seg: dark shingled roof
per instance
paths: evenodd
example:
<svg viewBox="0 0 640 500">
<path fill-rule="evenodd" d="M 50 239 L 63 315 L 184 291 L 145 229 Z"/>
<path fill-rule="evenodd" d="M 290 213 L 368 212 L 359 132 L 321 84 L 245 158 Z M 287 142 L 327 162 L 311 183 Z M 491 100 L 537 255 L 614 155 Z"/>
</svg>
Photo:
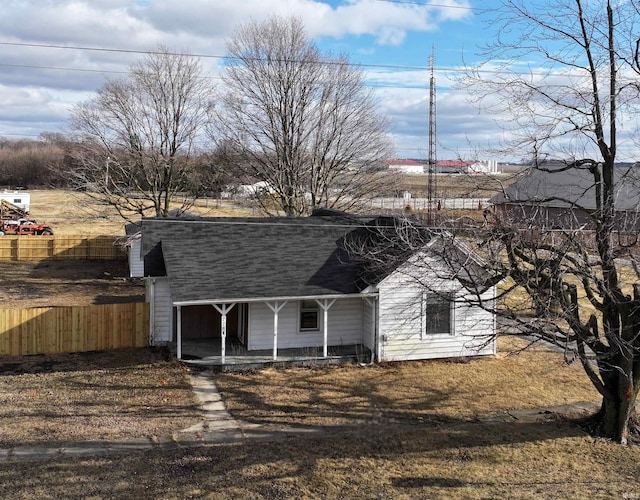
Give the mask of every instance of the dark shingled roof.
<svg viewBox="0 0 640 500">
<path fill-rule="evenodd" d="M 434 233 L 418 223 L 392 217 L 359 217 L 325 210 L 306 218 L 204 218 L 191 220 L 166 218 L 142 219 L 142 251 L 146 276 L 169 276 L 173 302 L 186 303 L 286 297 L 303 297 L 360 293 L 369 285 L 378 283 L 432 239 Z M 469 254 L 464 248 L 451 248 L 447 254 L 448 261 L 452 255 L 469 267 Z M 395 234 L 402 226 L 411 228 L 412 241 L 407 245 Z M 377 262 L 367 261 L 367 251 L 374 251 L 380 258 Z M 469 278 L 479 276 L 473 263 Z M 457 273 L 461 279 L 464 273 Z"/>
<path fill-rule="evenodd" d="M 145 274 L 149 276 L 167 275 L 170 279 L 173 301 L 180 302 L 295 296 L 314 296 L 359 293 L 357 282 L 358 264 L 350 260 L 341 243 L 343 236 L 365 223 L 366 219 L 349 217 L 331 216 L 303 218 L 223 218 L 192 220 L 176 219 L 146 219 L 142 220 L 143 236 L 143 254 L 145 258 Z"/>
<path fill-rule="evenodd" d="M 530 168 L 523 174 L 521 179 L 507 187 L 504 192 L 492 197 L 491 202 L 496 205 L 508 203 L 538 204 L 549 207 L 567 208 L 576 207 L 588 210 L 595 210 L 595 192 L 593 176 L 585 167 L 563 168 L 563 165 L 551 164 L 536 168 Z M 615 167 L 614 177 L 616 198 L 616 211 L 638 211 L 640 206 L 640 168 L 636 166 Z"/>
</svg>

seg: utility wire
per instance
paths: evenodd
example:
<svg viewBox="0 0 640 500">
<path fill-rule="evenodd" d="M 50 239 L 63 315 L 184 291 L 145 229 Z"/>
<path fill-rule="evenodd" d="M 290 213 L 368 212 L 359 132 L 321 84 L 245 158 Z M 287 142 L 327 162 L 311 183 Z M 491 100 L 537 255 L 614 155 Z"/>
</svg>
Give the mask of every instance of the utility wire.
<svg viewBox="0 0 640 500">
<path fill-rule="evenodd" d="M 413 1 L 405 0 L 377 0 L 377 1 L 386 3 L 399 4 L 405 4 L 414 5 L 422 7 L 437 8 L 451 9 L 455 9 L 473 11 L 479 10 L 469 6 L 459 5 L 452 5 L 432 3 L 425 3 Z"/>
<path fill-rule="evenodd" d="M 150 50 L 141 50 L 113 48 L 96 47 L 30 43 L 20 42 L 0 42 L 0 45 L 9 46 L 40 48 L 104 52 L 128 54 L 153 55 L 160 55 L 165 54 L 173 56 L 186 55 L 173 52 L 162 52 Z M 429 68 L 425 66 L 395 65 L 387 64 L 373 64 L 351 63 L 352 66 L 367 68 L 388 69 L 418 70 L 428 70 Z M 241 59 L 235 57 L 229 56 L 209 54 L 186 54 L 196 58 L 225 60 L 228 61 L 237 61 Z M 341 65 L 345 63 L 338 61 L 319 61 L 318 64 L 329 65 Z M 306 61 L 290 61 L 303 63 Z M 248 58 L 258 60 L 260 58 Z"/>
<path fill-rule="evenodd" d="M 59 45 L 12 42 L 0 42 L 0 45 L 70 50 L 93 51 L 145 55 L 149 54 L 156 55 L 165 54 L 164 52 L 141 50 Z M 544 77 L 549 76 L 549 72 L 538 72 L 532 71 L 522 72 L 512 71 L 508 72 L 498 69 L 483 69 L 475 67 L 462 66 L 458 68 L 448 67 L 433 67 L 434 72 L 439 73 L 451 74 L 473 72 L 480 74 L 502 74 L 534 76 Z M 53 70 L 104 73 L 127 74 L 127 71 L 81 69 L 83 68 L 52 67 L 33 65 L 20 65 L 0 63 L 0 67 L 11 67 L 37 69 L 49 69 Z M 427 66 L 350 63 L 351 66 L 361 68 L 416 71 L 431 71 Z M 239 59 L 234 57 L 209 54 L 187 54 L 193 57 L 198 58 L 226 60 L 230 61 Z M 319 61 L 318 64 L 331 65 L 340 65 L 345 63 L 334 61 Z M 561 75 L 566 77 L 583 75 L 565 73 Z M 172 52 L 165 53 L 172 56 L 185 55 Z M 389 84 L 382 84 L 386 86 L 393 87 Z M 402 85 L 397 88 L 406 88 Z M 306 61 L 296 61 L 302 63 Z"/>
</svg>

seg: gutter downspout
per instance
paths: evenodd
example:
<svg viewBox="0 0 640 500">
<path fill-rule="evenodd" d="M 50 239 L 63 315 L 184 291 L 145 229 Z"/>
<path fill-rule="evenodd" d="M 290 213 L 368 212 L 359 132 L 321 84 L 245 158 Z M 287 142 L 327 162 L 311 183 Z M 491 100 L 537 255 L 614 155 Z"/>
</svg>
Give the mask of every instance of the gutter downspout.
<svg viewBox="0 0 640 500">
<path fill-rule="evenodd" d="M 382 358 L 382 342 L 380 332 L 380 325 L 379 304 L 379 300 L 376 300 L 373 308 L 375 336 L 375 349 L 376 361 L 380 362 Z"/>
<path fill-rule="evenodd" d="M 365 302 L 371 309 L 370 315 L 371 327 L 370 331 L 371 341 L 371 355 L 370 364 L 373 364 L 377 358 L 378 354 L 378 344 L 377 342 L 378 338 L 377 334 L 378 328 L 376 314 L 377 301 L 373 298 L 365 298 Z"/>
</svg>

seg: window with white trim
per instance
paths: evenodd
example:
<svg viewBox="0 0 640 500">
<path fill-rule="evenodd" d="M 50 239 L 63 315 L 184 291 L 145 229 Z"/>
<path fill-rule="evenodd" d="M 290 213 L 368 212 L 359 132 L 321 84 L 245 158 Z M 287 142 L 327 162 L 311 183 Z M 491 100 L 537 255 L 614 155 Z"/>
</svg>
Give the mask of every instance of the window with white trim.
<svg viewBox="0 0 640 500">
<path fill-rule="evenodd" d="M 452 297 L 448 294 L 438 294 L 432 293 L 424 295 L 424 326 L 423 331 L 426 335 L 443 334 L 454 335 L 453 326 L 453 302 Z"/>
<path fill-rule="evenodd" d="M 299 302 L 299 331 L 303 332 L 316 331 L 320 331 L 320 308 L 318 304 L 315 300 L 304 300 Z"/>
</svg>

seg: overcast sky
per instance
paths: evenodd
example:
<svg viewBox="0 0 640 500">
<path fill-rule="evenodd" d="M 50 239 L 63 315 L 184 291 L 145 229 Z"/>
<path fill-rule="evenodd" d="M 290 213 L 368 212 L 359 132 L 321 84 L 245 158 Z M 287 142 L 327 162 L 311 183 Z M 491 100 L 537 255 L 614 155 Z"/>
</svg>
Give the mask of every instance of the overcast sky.
<svg viewBox="0 0 640 500">
<path fill-rule="evenodd" d="M 495 4 L 494 0 L 430 0 L 403 1 L 399 0 L 33 0 L 3 0 L 0 18 L 0 136 L 15 139 L 22 137 L 36 138 L 43 132 L 64 132 L 70 109 L 74 104 L 90 97 L 109 78 L 125 75 L 130 64 L 142 57 L 140 51 L 152 50 L 161 43 L 171 49 L 203 56 L 202 64 L 215 83 L 225 51 L 225 41 L 239 24 L 252 20 L 263 20 L 274 14 L 299 16 L 309 33 L 323 49 L 347 54 L 353 63 L 362 64 L 370 84 L 375 86 L 382 112 L 390 118 L 398 157 L 426 157 L 428 148 L 429 57 L 434 46 L 437 92 L 438 158 L 489 156 L 479 151 L 497 142 L 502 133 L 494 117 L 479 112 L 468 103 L 464 92 L 453 89 L 449 77 L 462 66 L 476 63 L 477 45 L 490 36 L 480 10 Z"/>
</svg>

